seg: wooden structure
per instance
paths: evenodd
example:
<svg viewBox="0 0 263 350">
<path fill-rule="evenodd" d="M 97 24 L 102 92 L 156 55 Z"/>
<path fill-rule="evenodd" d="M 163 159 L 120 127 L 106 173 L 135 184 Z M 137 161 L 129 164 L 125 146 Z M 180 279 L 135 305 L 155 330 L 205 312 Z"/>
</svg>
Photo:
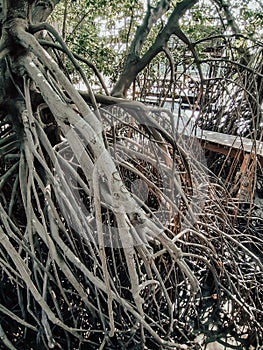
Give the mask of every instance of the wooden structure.
<svg viewBox="0 0 263 350">
<path fill-rule="evenodd" d="M 248 138 L 204 130 L 199 130 L 199 134 L 196 136 L 200 141 L 203 148 L 219 154 L 223 154 L 233 159 L 229 174 L 225 181 L 226 185 L 228 183 L 231 175 L 231 171 L 239 164 L 239 168 L 236 174 L 233 185 L 233 192 L 236 192 L 238 201 L 240 200 L 251 203 L 254 191 L 254 186 L 255 172 L 257 168 L 258 161 L 263 169 L 263 142 L 253 140 Z"/>
<path fill-rule="evenodd" d="M 225 182 L 226 184 L 232 181 L 233 187 L 238 186 L 240 192 L 254 193 L 252 188 L 254 181 L 254 177 L 258 163 L 263 170 L 263 142 L 244 137 L 231 135 L 222 133 L 198 129 L 196 132 L 195 137 L 200 140 L 201 146 L 205 149 L 216 153 L 225 155 L 227 159 L 232 159 L 230 170 Z M 179 131 L 188 136 L 190 136 L 193 129 L 189 132 L 192 126 L 187 128 L 189 117 L 186 110 L 191 110 L 191 106 L 195 106 L 195 110 L 199 109 L 196 103 L 198 99 L 198 80 L 188 72 L 184 71 L 179 74 L 180 78 L 173 84 L 167 76 L 153 80 L 145 77 L 138 83 L 140 87 L 139 91 L 134 90 L 134 96 L 143 103 L 159 106 L 169 109 L 165 104 L 180 105 L 180 109 L 185 111 L 180 116 L 178 122 L 180 126 Z M 237 175 L 235 179 L 231 178 L 235 172 Z M 173 115 L 178 119 L 178 111 Z M 244 183 L 247 188 L 245 192 L 244 188 Z"/>
<path fill-rule="evenodd" d="M 263 142 L 253 140 L 248 138 L 215 132 L 211 131 L 203 130 L 195 136 L 200 140 L 203 147 L 214 152 L 224 154 L 233 157 L 240 153 L 240 156 L 244 157 L 245 154 L 251 154 L 251 156 L 258 156 L 263 162 Z"/>
</svg>

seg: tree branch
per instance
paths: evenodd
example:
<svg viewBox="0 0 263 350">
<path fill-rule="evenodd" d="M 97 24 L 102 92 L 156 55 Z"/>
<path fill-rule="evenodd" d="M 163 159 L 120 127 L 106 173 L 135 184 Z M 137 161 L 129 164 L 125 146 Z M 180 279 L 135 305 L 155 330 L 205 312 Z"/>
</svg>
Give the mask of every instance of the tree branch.
<svg viewBox="0 0 263 350">
<path fill-rule="evenodd" d="M 150 31 L 154 25 L 168 10 L 169 9 L 171 0 L 160 0 L 155 8 L 152 7 L 148 1 L 148 7 L 147 12 L 143 21 L 142 25 L 138 27 L 133 41 L 130 48 L 130 52 L 129 52 L 128 56 L 131 55 L 139 56 L 141 52 L 143 45 L 145 42 L 150 32 Z M 129 59 L 128 57 L 127 62 L 128 64 Z"/>
<path fill-rule="evenodd" d="M 86 59 L 79 55 L 75 53 L 72 53 L 73 56 L 78 60 L 84 63 L 93 70 L 94 73 L 98 79 L 100 83 L 106 94 L 107 95 L 109 95 L 109 92 L 107 87 L 100 72 L 98 70 L 96 66 L 92 63 Z M 40 44 L 41 44 L 44 46 L 46 46 L 66 53 L 69 52 L 59 45 L 53 42 L 45 40 L 39 40 Z"/>
<path fill-rule="evenodd" d="M 139 72 L 143 70 L 151 61 L 154 57 L 160 53 L 167 44 L 168 40 L 173 34 L 179 37 L 181 40 L 189 45 L 190 41 L 186 37 L 183 32 L 182 32 L 178 23 L 180 18 L 184 15 L 186 11 L 196 4 L 199 0 L 184 0 L 178 3 L 177 3 L 167 23 L 161 32 L 157 36 L 153 44 L 148 51 L 144 54 L 142 58 L 138 58 L 138 51 L 135 50 L 135 43 L 133 43 L 132 47 L 126 61 L 124 65 L 124 69 L 118 81 L 114 87 L 111 94 L 117 97 L 122 97 L 126 95 L 127 91 L 131 84 L 134 80 Z M 142 25 L 141 30 L 145 29 L 147 34 L 147 28 Z M 136 43 L 139 39 L 137 37 Z M 141 43 L 143 44 L 143 39 Z"/>
</svg>

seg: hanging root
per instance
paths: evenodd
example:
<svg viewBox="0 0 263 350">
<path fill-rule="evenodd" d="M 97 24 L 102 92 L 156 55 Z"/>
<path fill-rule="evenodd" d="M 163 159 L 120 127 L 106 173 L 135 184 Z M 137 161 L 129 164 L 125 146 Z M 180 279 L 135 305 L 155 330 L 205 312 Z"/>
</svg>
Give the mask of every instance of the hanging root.
<svg viewBox="0 0 263 350">
<path fill-rule="evenodd" d="M 32 347 L 71 349 L 87 346 L 91 349 L 120 347 L 125 348 L 171 348 L 186 349 L 195 346 L 195 339 L 201 328 L 208 338 L 214 335 L 213 328 L 216 324 L 218 334 L 227 327 L 230 333 L 238 335 L 243 343 L 259 344 L 262 333 L 262 314 L 260 300 L 262 296 L 262 267 L 259 247 L 263 245 L 261 236 L 253 237 L 248 231 L 243 233 L 235 230 L 231 214 L 235 208 L 224 188 L 212 183 L 206 171 L 201 152 L 192 139 L 185 140 L 176 132 L 172 118 L 169 112 L 150 110 L 138 103 L 128 103 L 123 105 L 103 106 L 98 110 L 89 107 L 53 61 L 30 34 L 19 31 L 19 37 L 30 50 L 18 60 L 23 78 L 22 92 L 24 99 L 16 108 L 16 116 L 3 114 L 1 118 L 1 198 L 0 263 L 3 270 L 0 295 L 1 327 L 2 341 L 10 349 L 26 349 Z M 41 105 L 35 104 L 32 93 L 33 82 L 41 96 Z"/>
</svg>

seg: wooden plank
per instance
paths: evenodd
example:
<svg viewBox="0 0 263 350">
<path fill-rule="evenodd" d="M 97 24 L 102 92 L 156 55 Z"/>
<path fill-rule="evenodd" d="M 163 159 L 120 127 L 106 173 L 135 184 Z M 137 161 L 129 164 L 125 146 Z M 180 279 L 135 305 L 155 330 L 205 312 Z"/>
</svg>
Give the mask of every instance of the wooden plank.
<svg viewBox="0 0 263 350">
<path fill-rule="evenodd" d="M 251 140 L 251 139 L 243 137 L 230 135 L 211 131 L 204 130 L 200 131 L 196 137 L 202 141 L 204 143 L 209 143 L 216 144 L 222 146 L 224 146 L 228 148 L 237 150 L 241 150 L 247 153 L 257 154 L 258 156 L 263 157 L 263 142 Z"/>
</svg>

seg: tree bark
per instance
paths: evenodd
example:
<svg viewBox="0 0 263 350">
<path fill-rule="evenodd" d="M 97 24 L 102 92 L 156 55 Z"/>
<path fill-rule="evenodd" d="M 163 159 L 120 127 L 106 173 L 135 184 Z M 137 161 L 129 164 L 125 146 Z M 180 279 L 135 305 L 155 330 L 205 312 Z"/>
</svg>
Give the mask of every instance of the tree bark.
<svg viewBox="0 0 263 350">
<path fill-rule="evenodd" d="M 50 14 L 51 14 L 54 9 L 55 5 L 59 3 L 61 1 L 59 0 L 37 0 L 34 5 L 32 9 L 32 23 L 37 23 L 46 21 L 46 20 Z"/>
<path fill-rule="evenodd" d="M 159 2 L 155 10 L 156 18 L 153 14 L 151 19 L 151 13 L 149 9 L 142 25 L 138 29 L 130 50 L 125 61 L 123 70 L 117 82 L 112 90 L 111 95 L 117 97 L 125 97 L 129 88 L 134 81 L 139 72 L 141 72 L 151 61 L 154 57 L 160 53 L 167 44 L 172 34 L 177 35 L 182 41 L 182 31 L 180 30 L 179 21 L 186 12 L 198 2 L 198 0 L 184 0 L 177 3 L 167 23 L 162 30 L 157 36 L 153 44 L 147 52 L 141 57 L 140 56 L 144 43 L 152 27 L 153 23 L 165 13 L 168 9 L 168 3 L 163 4 Z M 161 7 L 162 11 L 158 8 Z"/>
</svg>

